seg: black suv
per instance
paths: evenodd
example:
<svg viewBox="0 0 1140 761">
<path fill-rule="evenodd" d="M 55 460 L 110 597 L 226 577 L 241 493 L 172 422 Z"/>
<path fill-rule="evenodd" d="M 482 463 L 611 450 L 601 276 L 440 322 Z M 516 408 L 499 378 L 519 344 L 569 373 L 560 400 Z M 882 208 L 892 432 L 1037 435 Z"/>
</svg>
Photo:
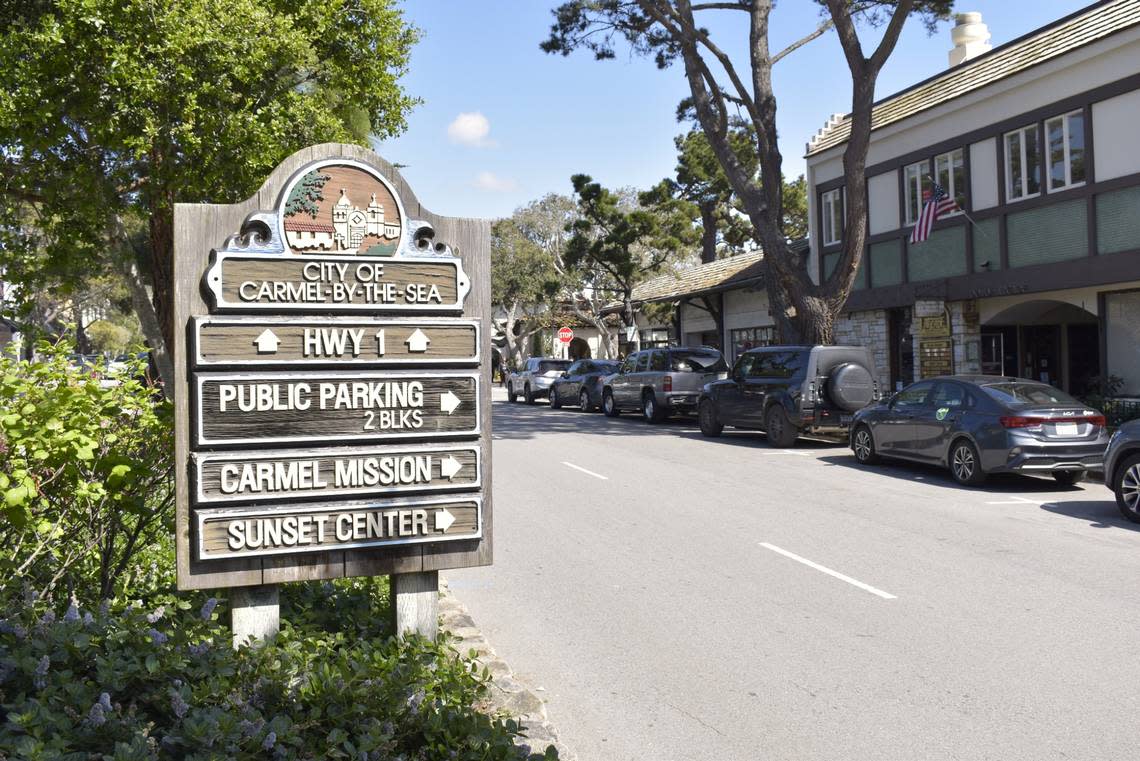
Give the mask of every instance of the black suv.
<svg viewBox="0 0 1140 761">
<path fill-rule="evenodd" d="M 880 398 L 870 353 L 866 348 L 849 346 L 770 346 L 750 350 L 740 356 L 727 379 L 709 383 L 703 388 L 699 404 L 699 422 L 702 433 L 707 436 L 719 436 L 725 426 L 766 431 L 770 444 L 782 448 L 791 446 L 801 434 L 845 435 L 854 412 Z"/>
</svg>

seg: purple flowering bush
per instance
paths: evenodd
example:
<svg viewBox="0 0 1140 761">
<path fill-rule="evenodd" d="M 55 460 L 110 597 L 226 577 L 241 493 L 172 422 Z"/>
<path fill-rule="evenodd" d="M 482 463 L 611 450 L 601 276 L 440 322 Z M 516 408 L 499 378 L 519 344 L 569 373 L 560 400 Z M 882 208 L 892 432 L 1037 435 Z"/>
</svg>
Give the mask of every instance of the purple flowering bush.
<svg viewBox="0 0 1140 761">
<path fill-rule="evenodd" d="M 556 752 L 528 756 L 513 744 L 523 731 L 515 721 L 492 718 L 476 710 L 486 690 L 488 675 L 446 646 L 415 639 L 403 643 L 386 635 L 382 580 L 367 580 L 330 585 L 300 584 L 284 587 L 282 633 L 261 647 L 232 649 L 225 602 L 187 596 L 158 606 L 96 611 L 78 608 L 73 615 L 47 616 L 39 603 L 0 621 L 0 758 L 275 759 L 344 758 L 368 761 L 553 759 Z"/>
</svg>

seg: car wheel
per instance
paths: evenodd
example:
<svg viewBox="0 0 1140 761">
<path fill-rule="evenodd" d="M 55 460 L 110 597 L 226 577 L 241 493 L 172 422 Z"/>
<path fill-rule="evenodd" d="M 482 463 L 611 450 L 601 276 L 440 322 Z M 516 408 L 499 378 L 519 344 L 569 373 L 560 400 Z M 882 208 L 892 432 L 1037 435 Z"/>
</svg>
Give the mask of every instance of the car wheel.
<svg viewBox="0 0 1140 761">
<path fill-rule="evenodd" d="M 620 411 L 610 390 L 605 390 L 603 393 L 603 410 L 606 416 L 615 418 L 620 415 Z"/>
<path fill-rule="evenodd" d="M 1140 523 L 1140 453 L 1126 459 L 1117 469 L 1115 481 L 1112 485 L 1120 513 L 1130 521 Z"/>
<path fill-rule="evenodd" d="M 646 392 L 643 396 L 643 412 L 645 420 L 649 423 L 654 424 L 658 423 L 664 420 L 666 416 L 665 411 L 657 403 L 654 392 Z"/>
<path fill-rule="evenodd" d="M 965 439 L 960 439 L 952 445 L 949 461 L 951 473 L 955 481 L 962 485 L 975 486 L 984 482 L 986 476 L 981 467 L 980 460 L 976 449 L 972 443 Z"/>
<path fill-rule="evenodd" d="M 533 394 L 532 390 L 529 384 L 524 386 L 524 400 L 526 404 L 531 405 L 535 404 L 535 398 Z"/>
<path fill-rule="evenodd" d="M 562 405 L 559 399 L 557 389 L 552 387 L 550 391 L 549 401 L 551 409 L 559 409 Z"/>
<path fill-rule="evenodd" d="M 870 428 L 866 425 L 861 425 L 855 430 L 852 440 L 852 447 L 856 460 L 863 465 L 871 465 L 877 463 L 879 460 Z"/>
<path fill-rule="evenodd" d="M 706 399 L 701 402 L 698 412 L 698 417 L 699 427 L 703 435 L 707 437 L 719 437 L 723 431 L 724 426 L 719 421 L 714 402 L 710 399 Z"/>
<path fill-rule="evenodd" d="M 513 385 L 508 383 L 507 388 L 507 395 L 509 403 L 515 403 L 517 400 L 517 395 L 514 389 Z"/>
<path fill-rule="evenodd" d="M 1066 486 L 1071 486 L 1079 482 L 1084 480 L 1086 475 L 1084 471 L 1059 471 L 1052 473 L 1053 477 L 1058 484 Z"/>
<path fill-rule="evenodd" d="M 769 445 L 781 448 L 787 448 L 794 445 L 798 436 L 798 432 L 792 424 L 782 406 L 776 405 L 771 406 L 766 415 L 766 426 L 765 431 Z"/>
<path fill-rule="evenodd" d="M 581 390 L 579 398 L 579 407 L 582 412 L 592 412 L 592 406 L 588 392 L 585 390 Z"/>
</svg>

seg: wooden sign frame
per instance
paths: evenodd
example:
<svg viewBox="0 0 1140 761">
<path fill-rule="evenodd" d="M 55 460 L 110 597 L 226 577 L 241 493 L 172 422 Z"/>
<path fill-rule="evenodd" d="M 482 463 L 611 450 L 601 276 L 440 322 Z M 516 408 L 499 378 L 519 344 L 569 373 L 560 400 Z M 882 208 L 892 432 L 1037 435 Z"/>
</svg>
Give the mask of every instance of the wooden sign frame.
<svg viewBox="0 0 1140 761">
<path fill-rule="evenodd" d="M 490 335 L 490 221 L 442 217 L 425 209 L 396 169 L 368 149 L 346 144 L 323 144 L 300 150 L 281 163 L 252 197 L 235 204 L 175 204 L 174 227 L 174 396 L 177 425 L 175 434 L 177 579 L 180 590 L 245 587 L 363 575 L 412 574 L 491 564 L 493 553 L 493 518 L 490 435 L 490 365 L 484 340 Z M 442 372 L 444 367 L 476 377 L 478 436 L 458 436 L 438 446 L 477 446 L 480 471 L 477 490 L 394 491 L 395 499 L 352 496 L 352 504 L 387 505 L 478 500 L 478 535 L 456 539 L 427 538 L 415 541 L 206 559 L 197 554 L 197 510 L 231 509 L 215 502 L 198 504 L 191 450 L 195 447 L 190 423 L 194 407 L 194 377 L 201 371 L 243 370 L 259 375 L 278 366 L 282 372 L 302 370 L 298 364 L 276 361 L 211 364 L 198 361 L 195 319 L 256 320 L 264 313 L 264 321 L 327 319 L 400 321 L 424 326 L 434 320 L 459 320 L 476 325 L 479 352 L 474 361 L 410 361 L 398 364 L 401 374 L 422 367 L 425 375 Z M 339 166 L 359 168 L 386 184 L 400 208 L 401 231 L 393 257 L 375 257 L 382 262 L 421 260 L 435 265 L 455 258 L 458 288 L 467 292 L 455 303 L 351 306 L 310 304 L 306 307 L 236 305 L 232 311 L 219 311 L 206 275 L 223 254 L 270 258 L 287 252 L 281 213 L 288 192 L 308 171 Z M 295 511 L 302 501 L 274 499 L 235 504 L 233 509 Z M 300 363 L 325 375 L 349 364 L 345 361 L 307 362 Z M 380 360 L 352 364 L 352 371 L 395 366 Z M 405 449 L 421 443 L 412 437 L 401 443 L 368 445 L 368 451 L 389 446 Z M 215 452 L 221 457 L 238 449 L 220 445 Z M 322 510 L 338 503 L 322 501 Z M 330 254 L 303 254 L 322 259 Z M 362 252 L 353 262 L 368 258 Z"/>
</svg>

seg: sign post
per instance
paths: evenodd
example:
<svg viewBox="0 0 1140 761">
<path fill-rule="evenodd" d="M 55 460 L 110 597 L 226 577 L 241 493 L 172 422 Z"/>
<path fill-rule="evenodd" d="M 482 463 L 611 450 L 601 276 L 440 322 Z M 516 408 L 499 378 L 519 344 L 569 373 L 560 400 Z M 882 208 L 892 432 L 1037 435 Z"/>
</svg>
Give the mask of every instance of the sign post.
<svg viewBox="0 0 1140 761">
<path fill-rule="evenodd" d="M 490 564 L 492 558 L 490 478 L 490 377 L 483 340 L 490 315 L 489 222 L 436 216 L 423 208 L 395 169 L 370 151 L 351 145 L 327 144 L 304 149 L 281 164 L 253 197 L 234 205 L 175 205 L 174 306 L 178 588 L 232 588 L 234 645 L 277 631 L 279 583 L 367 575 L 390 575 L 396 633 L 435 637 L 438 570 Z"/>
</svg>

